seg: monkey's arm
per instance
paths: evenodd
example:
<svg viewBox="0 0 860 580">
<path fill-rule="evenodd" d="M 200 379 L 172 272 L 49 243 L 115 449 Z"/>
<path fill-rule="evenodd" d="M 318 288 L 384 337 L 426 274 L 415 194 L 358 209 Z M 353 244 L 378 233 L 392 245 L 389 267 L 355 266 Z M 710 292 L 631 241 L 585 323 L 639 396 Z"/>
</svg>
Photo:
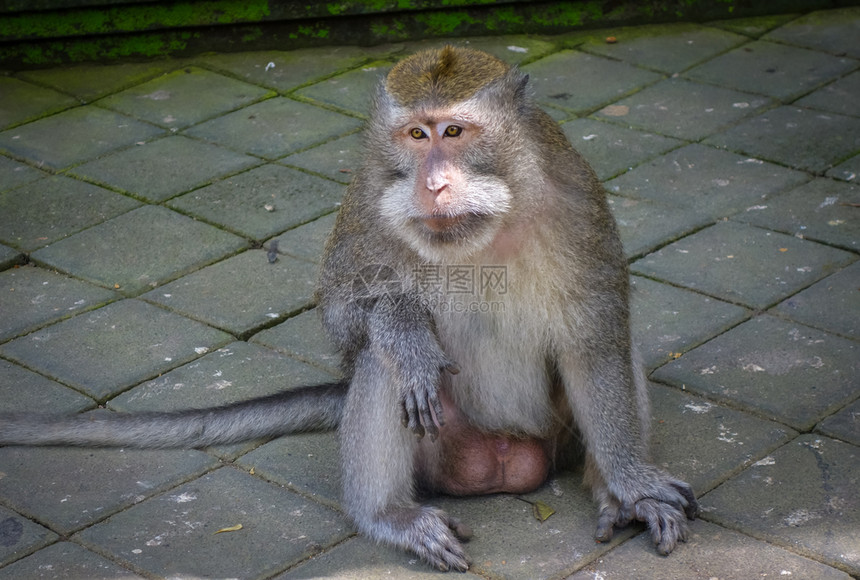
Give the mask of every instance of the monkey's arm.
<svg viewBox="0 0 860 580">
<path fill-rule="evenodd" d="M 364 214 L 368 207 L 355 199 L 370 188 L 360 173 L 348 192 L 325 253 L 317 293 L 318 306 L 326 332 L 343 355 L 344 374 L 351 377 L 358 354 L 367 349 L 372 351 L 376 359 L 390 368 L 396 385 L 403 424 L 420 437 L 427 433 L 434 439 L 438 434 L 438 428 L 444 421 L 438 391 L 442 371 L 458 372 L 456 365 L 442 350 L 435 333 L 431 314 L 411 285 L 408 271 L 398 270 L 402 264 L 416 263 L 416 257 L 395 240 L 387 236 L 380 224 L 375 224 L 376 216 Z"/>
<path fill-rule="evenodd" d="M 644 376 L 633 367 L 626 318 L 601 308 L 602 314 L 593 318 L 591 323 L 596 331 L 587 341 L 571 344 L 578 347 L 564 350 L 558 358 L 558 364 L 573 410 L 576 423 L 585 438 L 587 457 L 587 478 L 601 507 L 596 535 L 597 540 L 606 541 L 612 537 L 614 525 L 623 526 L 635 519 L 648 525 L 658 552 L 665 555 L 672 551 L 679 541 L 685 541 L 688 533 L 687 519 L 694 519 L 698 513 L 698 504 L 689 485 L 659 470 L 647 462 L 647 424 L 650 420 Z M 601 324 L 605 320 L 611 321 L 609 325 Z"/>
<path fill-rule="evenodd" d="M 442 403 L 439 397 L 439 389 L 442 372 L 447 371 L 455 375 L 460 371 L 455 362 L 444 353 L 433 330 L 432 318 L 417 296 L 405 294 L 395 297 L 388 297 L 378 302 L 370 317 L 369 328 L 372 348 L 377 352 L 381 359 L 391 367 L 399 381 L 399 403 L 401 407 L 401 422 L 421 438 L 426 432 L 434 441 L 438 436 L 438 429 L 444 422 Z"/>
</svg>

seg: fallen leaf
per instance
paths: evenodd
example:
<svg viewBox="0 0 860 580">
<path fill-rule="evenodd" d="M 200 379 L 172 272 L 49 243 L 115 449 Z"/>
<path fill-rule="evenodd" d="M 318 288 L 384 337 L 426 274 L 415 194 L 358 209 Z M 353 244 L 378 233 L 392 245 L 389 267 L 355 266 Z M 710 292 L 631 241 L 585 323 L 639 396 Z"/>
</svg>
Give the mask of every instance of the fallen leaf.
<svg viewBox="0 0 860 580">
<path fill-rule="evenodd" d="M 217 531 L 213 533 L 213 535 L 225 532 L 232 532 L 237 531 L 243 529 L 243 525 L 242 524 L 238 524 L 233 526 L 220 529 Z"/>
<path fill-rule="evenodd" d="M 538 521 L 543 522 L 547 520 L 551 516 L 555 513 L 554 509 L 545 503 L 540 501 L 537 501 L 532 504 L 534 516 Z"/>
</svg>

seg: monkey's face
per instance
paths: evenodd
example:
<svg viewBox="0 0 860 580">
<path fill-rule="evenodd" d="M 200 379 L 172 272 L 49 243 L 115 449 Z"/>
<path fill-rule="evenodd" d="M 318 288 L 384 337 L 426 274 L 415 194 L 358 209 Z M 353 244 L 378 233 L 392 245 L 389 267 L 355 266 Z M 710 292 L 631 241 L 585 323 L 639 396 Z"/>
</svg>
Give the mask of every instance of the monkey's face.
<svg viewBox="0 0 860 580">
<path fill-rule="evenodd" d="M 449 262 L 467 258 L 491 243 L 500 225 L 501 218 L 511 207 L 511 192 L 497 167 L 492 128 L 475 107 L 465 104 L 449 110 L 422 110 L 402 116 L 391 129 L 390 136 L 395 154 L 388 159 L 396 166 L 393 173 L 396 177 L 382 193 L 380 207 L 382 216 L 405 241 L 425 259 L 436 262 Z"/>
</svg>

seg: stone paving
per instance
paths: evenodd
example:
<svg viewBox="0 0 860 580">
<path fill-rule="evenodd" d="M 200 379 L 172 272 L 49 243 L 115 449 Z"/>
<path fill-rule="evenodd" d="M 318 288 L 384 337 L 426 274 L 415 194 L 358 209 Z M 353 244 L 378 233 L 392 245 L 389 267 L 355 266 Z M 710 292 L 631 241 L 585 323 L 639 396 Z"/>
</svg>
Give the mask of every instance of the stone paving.
<svg viewBox="0 0 860 580">
<path fill-rule="evenodd" d="M 622 531 L 607 545 L 593 541 L 596 507 L 579 483 L 581 472 L 560 473 L 534 494 L 436 501 L 473 527 L 471 578 L 860 578 L 860 215 L 860 7 L 813 13 L 710 23 L 634 27 L 547 37 L 504 37 L 457 40 L 518 63 L 530 74 L 537 97 L 604 180 L 631 261 L 635 334 L 652 379 L 655 462 L 693 484 L 704 508 L 688 542 L 666 559 L 657 555 L 640 525 Z M 436 41 L 391 46 L 209 55 L 183 60 L 22 71 L 0 76 L 0 399 L 3 409 L 100 413 L 210 406 L 336 376 L 338 362 L 313 313 L 312 291 L 321 248 L 358 157 L 359 135 L 374 83 L 397 58 Z M 337 440 L 333 434 L 312 434 L 213 449 L 164 451 L 0 448 L 0 578 L 421 578 L 437 574 L 415 559 L 358 537 L 340 509 Z M 548 503 L 556 513 L 540 523 L 527 500 Z M 277 239 L 277 262 L 266 258 Z M 214 534 L 239 523 L 242 530 Z"/>
</svg>

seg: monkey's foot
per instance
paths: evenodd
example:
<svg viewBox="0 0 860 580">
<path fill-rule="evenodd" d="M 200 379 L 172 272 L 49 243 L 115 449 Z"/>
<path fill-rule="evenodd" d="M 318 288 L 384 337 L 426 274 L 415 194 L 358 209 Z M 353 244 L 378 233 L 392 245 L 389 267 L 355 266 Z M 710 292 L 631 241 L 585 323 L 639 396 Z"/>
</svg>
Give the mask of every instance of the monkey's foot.
<svg viewBox="0 0 860 580">
<path fill-rule="evenodd" d="M 418 555 L 432 566 L 442 571 L 454 570 L 464 572 L 469 568 L 470 562 L 460 542 L 471 538 L 472 532 L 470 528 L 441 510 L 426 506 L 404 509 L 386 513 L 384 520 L 378 530 L 382 532 L 381 537 L 376 537 L 381 541 L 394 544 Z"/>
<path fill-rule="evenodd" d="M 672 552 L 679 542 L 685 542 L 689 532 L 688 520 L 694 520 L 699 512 L 699 505 L 691 488 L 687 483 L 657 472 L 657 480 L 649 482 L 646 487 L 648 491 L 633 501 L 622 502 L 613 497 L 602 505 L 595 534 L 597 541 L 607 541 L 612 538 L 614 527 L 623 527 L 633 520 L 641 521 L 647 524 L 658 553 L 665 556 Z"/>
</svg>

